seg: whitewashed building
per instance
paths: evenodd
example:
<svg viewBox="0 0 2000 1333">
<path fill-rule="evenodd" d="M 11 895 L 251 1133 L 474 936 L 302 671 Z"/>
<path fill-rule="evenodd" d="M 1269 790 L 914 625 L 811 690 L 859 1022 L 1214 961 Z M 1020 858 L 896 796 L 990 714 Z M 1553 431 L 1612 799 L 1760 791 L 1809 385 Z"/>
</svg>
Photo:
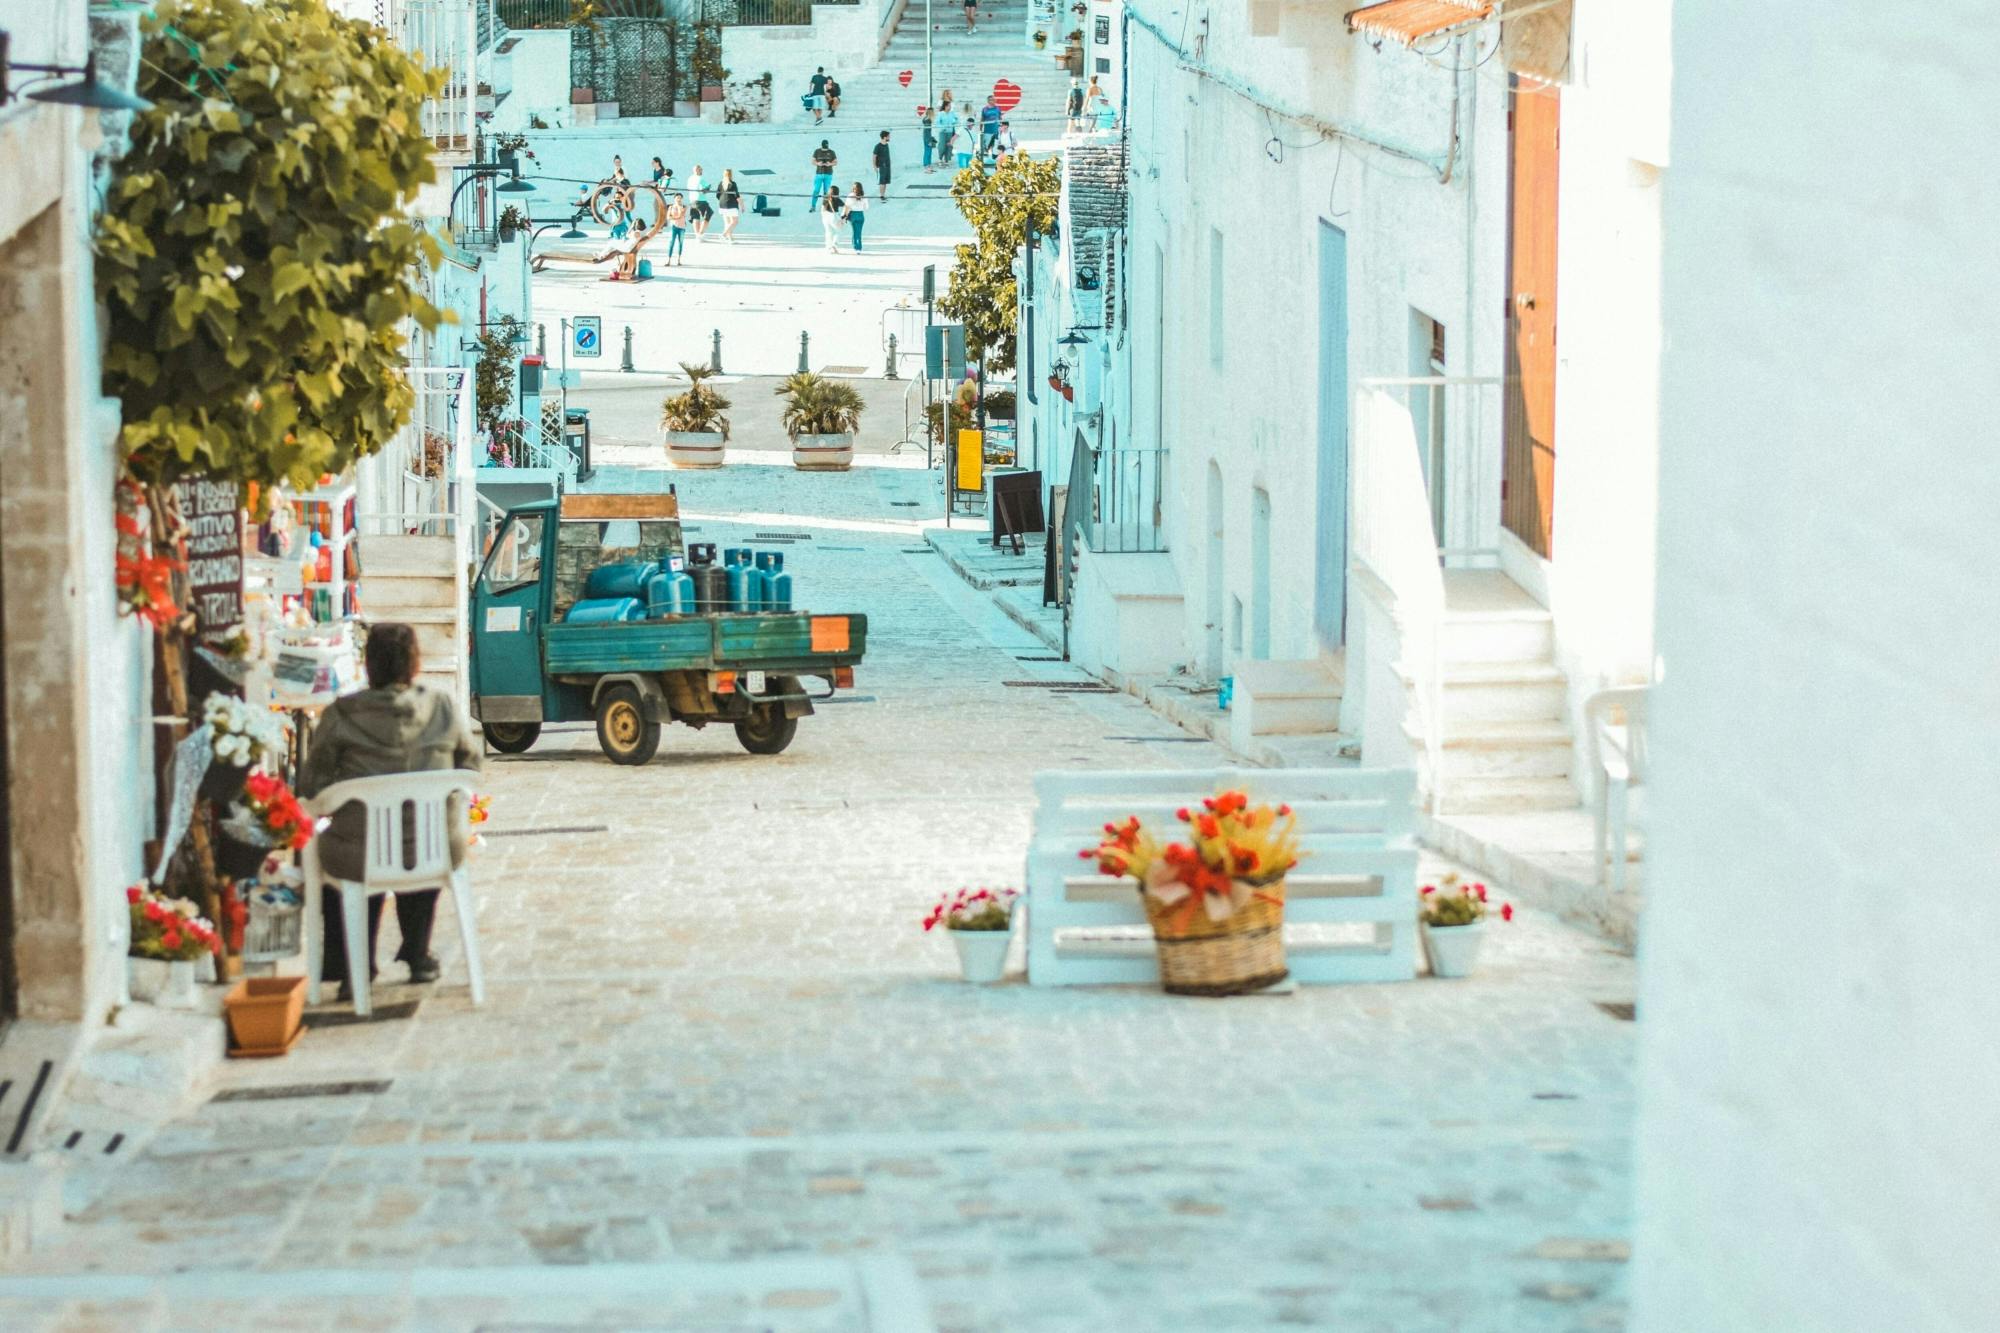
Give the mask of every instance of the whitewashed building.
<svg viewBox="0 0 2000 1333">
<path fill-rule="evenodd" d="M 1990 910 L 2000 745 L 2000 588 L 1983 564 L 2000 477 L 1991 404 L 2000 259 L 1991 234 L 2000 210 L 2000 85 L 1974 32 L 1991 10 L 1965 1 L 1896 11 L 1892 35 L 1857 4 L 1762 10 L 1710 0 L 1675 3 L 1672 183 L 1664 211 L 1658 628 L 1663 675 L 1652 711 L 1651 873 L 1639 996 L 1641 1099 L 1631 1324 L 1636 1330 L 1991 1329 L 2000 1319 L 2000 1271 L 1983 1258 L 2000 1235 L 2000 1052 L 1992 1038 L 2000 917 Z"/>
<path fill-rule="evenodd" d="M 1109 339 L 1108 421 L 1126 447 L 1164 449 L 1161 554 L 1121 555 L 1106 608 L 1074 605 L 1074 638 L 1106 645 L 1093 666 L 1131 677 L 1170 675 L 1193 686 L 1231 679 L 1233 737 L 1336 728 L 1358 737 L 1369 763 L 1417 763 L 1437 809 L 1464 811 L 1574 806 L 1583 781 L 1576 722 L 1585 696 L 1606 683 L 1645 679 L 1650 669 L 1659 181 L 1666 159 L 1667 3 L 1549 5 L 1394 0 L 1341 15 L 1278 0 L 1207 15 L 1138 0 L 1123 21 L 1131 206 L 1118 275 L 1130 297 Z M 1164 603 L 1178 598 L 1177 632 L 1162 633 Z M 1094 617 L 1149 629 L 1098 633 Z"/>
</svg>

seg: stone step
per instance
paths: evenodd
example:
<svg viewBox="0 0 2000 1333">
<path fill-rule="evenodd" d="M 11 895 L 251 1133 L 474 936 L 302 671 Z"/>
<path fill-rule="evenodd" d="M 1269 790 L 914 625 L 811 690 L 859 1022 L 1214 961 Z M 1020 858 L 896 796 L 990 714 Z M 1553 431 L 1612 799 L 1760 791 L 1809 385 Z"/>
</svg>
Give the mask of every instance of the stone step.
<svg viewBox="0 0 2000 1333">
<path fill-rule="evenodd" d="M 1447 716 L 1448 732 L 1440 746 L 1440 768 L 1448 784 L 1464 779 L 1494 777 L 1561 778 L 1571 774 L 1574 747 L 1568 729 L 1559 721 L 1515 722 L 1476 722 Z M 1405 726 L 1405 734 L 1415 751 L 1422 752 L 1426 741 L 1418 728 Z"/>
<path fill-rule="evenodd" d="M 1442 645 L 1444 660 L 1449 664 L 1474 664 L 1484 662 L 1549 662 L 1554 649 L 1553 619 L 1546 611 L 1521 612 L 1449 614 L 1445 621 Z"/>
<path fill-rule="evenodd" d="M 1536 721 L 1561 719 L 1566 705 L 1567 685 L 1565 674 L 1549 663 L 1467 663 L 1446 666 L 1444 676 L 1444 717 L 1475 721 Z M 1415 689 L 1414 681 L 1405 676 L 1405 688 Z"/>
<path fill-rule="evenodd" d="M 360 580 L 363 614 L 368 619 L 411 619 L 419 612 L 441 611 L 455 616 L 456 583 L 449 575 L 426 574 L 393 574 L 367 571 Z"/>
<path fill-rule="evenodd" d="M 357 540 L 364 578 L 373 575 L 421 574 L 451 576 L 456 558 L 456 542 L 449 536 L 386 534 L 365 534 Z"/>
<path fill-rule="evenodd" d="M 1580 803 L 1576 788 L 1567 777 L 1501 777 L 1447 779 L 1443 796 L 1444 814 L 1479 814 L 1555 810 L 1574 808 Z"/>
</svg>

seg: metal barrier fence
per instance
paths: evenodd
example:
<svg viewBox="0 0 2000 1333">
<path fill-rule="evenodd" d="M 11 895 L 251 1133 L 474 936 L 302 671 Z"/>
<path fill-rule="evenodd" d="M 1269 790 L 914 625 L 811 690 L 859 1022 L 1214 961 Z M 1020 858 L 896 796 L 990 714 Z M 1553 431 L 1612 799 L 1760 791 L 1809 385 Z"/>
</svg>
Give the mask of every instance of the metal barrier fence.
<svg viewBox="0 0 2000 1333">
<path fill-rule="evenodd" d="M 571 25 L 573 9 L 571 0 L 495 0 L 495 10 L 500 23 L 510 29 L 532 29 L 563 28 Z"/>
</svg>

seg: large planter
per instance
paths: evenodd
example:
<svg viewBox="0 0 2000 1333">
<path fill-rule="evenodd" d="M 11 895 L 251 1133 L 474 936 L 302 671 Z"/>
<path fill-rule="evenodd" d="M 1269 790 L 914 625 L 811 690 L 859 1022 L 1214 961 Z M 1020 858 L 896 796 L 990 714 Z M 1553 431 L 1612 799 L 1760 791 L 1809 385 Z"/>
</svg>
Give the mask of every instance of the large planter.
<svg viewBox="0 0 2000 1333">
<path fill-rule="evenodd" d="M 238 982 L 223 999 L 230 1037 L 229 1055 L 236 1058 L 283 1055 L 302 1032 L 302 1016 L 306 990 L 306 977 L 251 978 Z"/>
<path fill-rule="evenodd" d="M 1191 899 L 1169 905 L 1142 890 L 1142 901 L 1154 933 L 1162 986 L 1168 993 L 1204 996 L 1227 996 L 1264 990 L 1289 976 L 1283 945 L 1283 880 L 1257 887 L 1256 894 L 1226 919 L 1215 921 Z"/>
<path fill-rule="evenodd" d="M 704 432 L 664 430 L 662 434 L 667 458 L 674 467 L 690 469 L 709 469 L 722 466 L 725 460 L 726 436 L 719 432 Z"/>
<path fill-rule="evenodd" d="M 248 815 L 232 813 L 217 822 L 220 835 L 212 845 L 218 871 L 234 879 L 245 879 L 258 875 L 265 862 L 277 849 L 273 838 Z"/>
<path fill-rule="evenodd" d="M 229 764 L 213 759 L 201 778 L 197 791 L 199 797 L 220 805 L 235 800 L 243 791 L 250 766 Z"/>
<path fill-rule="evenodd" d="M 169 960 L 128 956 L 129 989 L 132 1000 L 150 1003 L 162 1008 L 191 1009 L 195 1007 L 197 974 L 195 960 Z"/>
<path fill-rule="evenodd" d="M 951 929 L 946 932 L 951 936 L 959 956 L 963 977 L 968 983 L 989 984 L 997 982 L 1002 978 L 1012 935 L 1011 929 L 993 930 L 967 930 Z"/>
<path fill-rule="evenodd" d="M 800 470 L 849 470 L 853 461 L 853 433 L 819 435 L 802 434 L 793 439 L 793 451 L 795 467 Z"/>
<path fill-rule="evenodd" d="M 1485 922 L 1456 926 L 1435 926 L 1419 922 L 1433 976 L 1441 978 L 1462 978 L 1470 975 L 1475 969 L 1485 934 Z"/>
</svg>

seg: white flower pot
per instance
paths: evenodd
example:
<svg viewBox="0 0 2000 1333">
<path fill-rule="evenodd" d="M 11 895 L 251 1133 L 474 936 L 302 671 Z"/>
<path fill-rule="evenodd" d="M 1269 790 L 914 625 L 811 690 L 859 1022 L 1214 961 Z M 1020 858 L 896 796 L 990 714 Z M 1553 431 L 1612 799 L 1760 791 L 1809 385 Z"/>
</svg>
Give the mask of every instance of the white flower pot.
<svg viewBox="0 0 2000 1333">
<path fill-rule="evenodd" d="M 961 930 L 951 929 L 947 932 L 952 938 L 959 954 L 963 976 L 968 983 L 993 984 L 1002 978 L 1012 934 L 1012 930 Z"/>
<path fill-rule="evenodd" d="M 726 437 L 719 432 L 700 432 L 664 430 L 662 434 L 668 459 L 674 467 L 689 469 L 708 469 L 722 466 L 725 458 Z"/>
<path fill-rule="evenodd" d="M 1420 926 L 1433 976 L 1441 978 L 1461 978 L 1469 976 L 1474 971 L 1483 942 L 1486 927 L 1484 921 L 1467 925 L 1435 927 L 1423 922 Z"/>
<path fill-rule="evenodd" d="M 133 1000 L 151 1003 L 161 1008 L 192 1009 L 196 1002 L 197 964 L 192 960 L 166 960 L 128 956 L 129 991 Z"/>
<path fill-rule="evenodd" d="M 793 442 L 794 466 L 801 470 L 848 470 L 853 465 L 853 433 L 820 435 L 799 435 Z"/>
</svg>

